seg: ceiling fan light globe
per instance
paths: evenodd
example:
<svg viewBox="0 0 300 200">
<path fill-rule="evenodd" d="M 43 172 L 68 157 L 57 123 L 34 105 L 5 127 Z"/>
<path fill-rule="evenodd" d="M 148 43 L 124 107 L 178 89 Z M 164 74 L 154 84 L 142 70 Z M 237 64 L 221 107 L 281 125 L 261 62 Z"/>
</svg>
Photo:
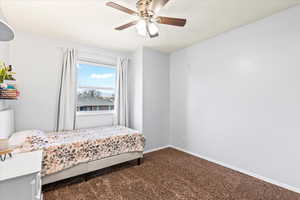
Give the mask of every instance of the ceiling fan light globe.
<svg viewBox="0 0 300 200">
<path fill-rule="evenodd" d="M 148 25 L 148 29 L 149 35 L 151 38 L 156 37 L 159 35 L 159 31 L 158 27 L 155 23 L 151 22 L 149 22 Z"/>
<path fill-rule="evenodd" d="M 147 35 L 147 24 L 145 20 L 141 20 L 137 23 L 136 27 L 137 33 L 142 36 L 146 37 Z"/>
</svg>

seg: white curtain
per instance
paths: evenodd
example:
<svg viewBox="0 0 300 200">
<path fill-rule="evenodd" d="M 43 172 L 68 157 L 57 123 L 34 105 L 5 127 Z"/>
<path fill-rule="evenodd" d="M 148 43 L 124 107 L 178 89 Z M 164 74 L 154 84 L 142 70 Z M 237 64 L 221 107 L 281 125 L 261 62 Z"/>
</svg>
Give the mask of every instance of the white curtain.
<svg viewBox="0 0 300 200">
<path fill-rule="evenodd" d="M 71 130 L 75 129 L 76 111 L 76 83 L 77 53 L 75 49 L 63 49 L 62 67 L 61 78 L 60 82 L 59 95 L 58 106 L 57 127 L 57 131 L 67 130 Z"/>
<path fill-rule="evenodd" d="M 128 116 L 128 107 L 127 80 L 128 62 L 129 62 L 128 58 L 118 58 L 117 63 L 117 80 L 116 85 L 115 106 L 115 116 L 114 125 L 119 125 L 128 127 L 129 123 Z"/>
</svg>

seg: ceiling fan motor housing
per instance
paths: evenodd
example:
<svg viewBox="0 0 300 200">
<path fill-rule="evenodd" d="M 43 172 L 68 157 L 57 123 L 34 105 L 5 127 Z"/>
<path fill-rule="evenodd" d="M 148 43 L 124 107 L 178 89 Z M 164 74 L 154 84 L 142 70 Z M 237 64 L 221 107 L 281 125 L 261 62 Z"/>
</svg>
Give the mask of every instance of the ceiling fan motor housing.
<svg viewBox="0 0 300 200">
<path fill-rule="evenodd" d="M 136 4 L 137 9 L 139 13 L 139 16 L 145 19 L 149 19 L 149 18 L 153 17 L 154 13 L 152 10 L 149 10 L 149 5 L 154 1 L 152 0 L 138 0 Z"/>
</svg>

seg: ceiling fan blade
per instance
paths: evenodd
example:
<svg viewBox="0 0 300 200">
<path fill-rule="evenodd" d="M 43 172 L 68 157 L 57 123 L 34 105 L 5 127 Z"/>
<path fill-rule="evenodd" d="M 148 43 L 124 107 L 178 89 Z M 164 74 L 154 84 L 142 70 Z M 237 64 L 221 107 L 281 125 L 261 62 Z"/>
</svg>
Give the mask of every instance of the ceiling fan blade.
<svg viewBox="0 0 300 200">
<path fill-rule="evenodd" d="M 135 15 L 138 13 L 130 9 L 120 5 L 113 2 L 107 2 L 106 5 L 107 6 L 111 7 L 118 10 L 126 13 L 131 15 Z"/>
<path fill-rule="evenodd" d="M 152 0 L 152 1 L 149 6 L 148 9 L 154 12 L 155 13 L 156 13 L 170 1 L 168 0 Z"/>
<path fill-rule="evenodd" d="M 123 25 L 116 28 L 114 29 L 117 30 L 123 30 L 132 26 L 136 25 L 138 23 L 137 19 L 136 21 L 133 21 L 129 23 Z"/>
<path fill-rule="evenodd" d="M 157 18 L 157 23 L 170 25 L 179 26 L 185 26 L 187 20 L 185 19 L 177 18 L 163 17 L 161 16 Z"/>
</svg>

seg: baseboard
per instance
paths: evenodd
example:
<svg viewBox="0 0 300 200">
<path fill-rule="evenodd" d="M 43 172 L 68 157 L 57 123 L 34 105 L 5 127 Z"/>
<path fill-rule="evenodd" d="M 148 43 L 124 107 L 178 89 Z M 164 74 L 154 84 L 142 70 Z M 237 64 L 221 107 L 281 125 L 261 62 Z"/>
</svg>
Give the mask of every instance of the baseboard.
<svg viewBox="0 0 300 200">
<path fill-rule="evenodd" d="M 186 153 L 200 158 L 217 164 L 222 166 L 233 170 L 256 178 L 264 181 L 275 185 L 286 189 L 297 193 L 300 193 L 300 189 L 278 181 L 262 176 L 247 170 L 241 169 L 236 167 L 214 159 L 208 158 L 209 157 L 199 155 L 189 151 L 183 149 L 172 145 L 167 146 L 170 147 Z"/>
<path fill-rule="evenodd" d="M 152 152 L 161 150 L 167 148 L 172 147 L 169 145 L 165 145 L 167 146 L 164 146 L 152 149 L 145 151 L 144 150 L 144 154 L 151 153 Z"/>
</svg>

